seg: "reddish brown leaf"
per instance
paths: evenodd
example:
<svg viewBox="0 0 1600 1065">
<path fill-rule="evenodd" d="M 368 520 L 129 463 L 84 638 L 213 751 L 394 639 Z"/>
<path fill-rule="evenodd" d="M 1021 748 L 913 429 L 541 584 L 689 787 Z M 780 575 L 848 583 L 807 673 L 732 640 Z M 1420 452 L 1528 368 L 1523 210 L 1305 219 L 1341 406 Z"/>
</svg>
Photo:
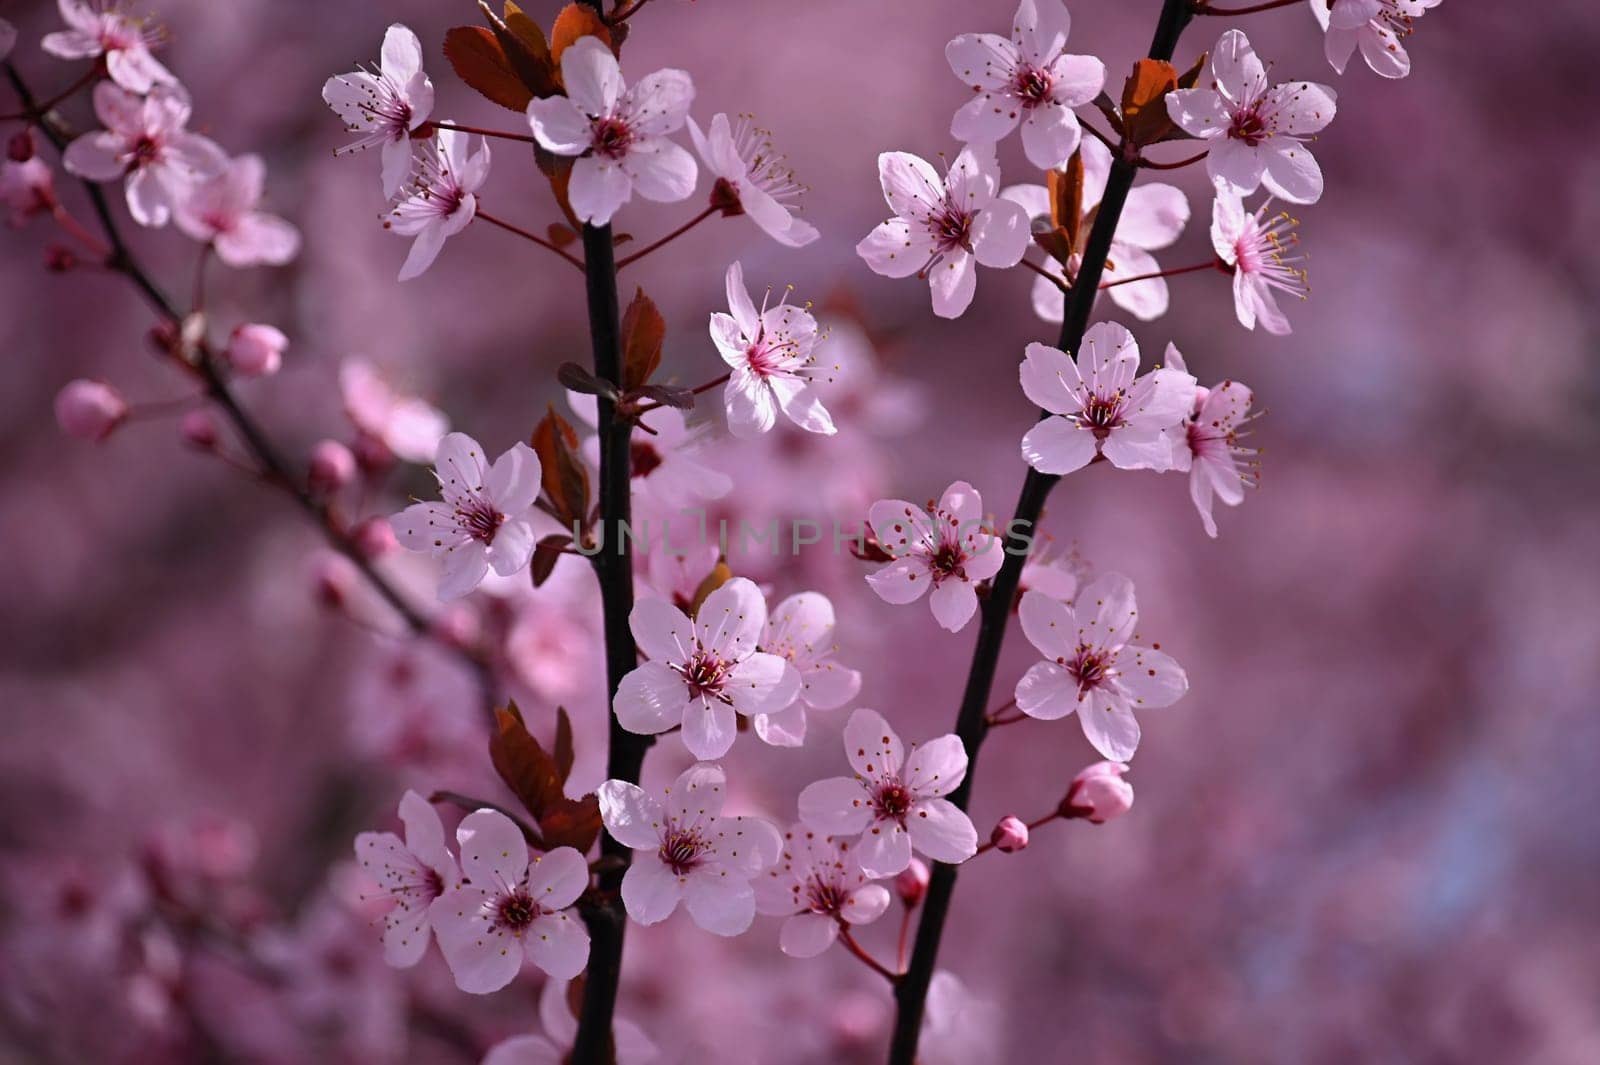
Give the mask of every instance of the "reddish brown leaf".
<svg viewBox="0 0 1600 1065">
<path fill-rule="evenodd" d="M 445 37 L 444 54 L 462 81 L 494 103 L 520 113 L 524 112 L 533 95 L 518 75 L 493 32 L 481 27 L 464 26 L 451 29 Z"/>
<path fill-rule="evenodd" d="M 1170 63 L 1151 59 L 1141 59 L 1134 64 L 1133 70 L 1123 86 L 1121 109 L 1126 136 L 1136 145 L 1142 146 L 1158 141 L 1173 128 L 1165 103 L 1165 94 L 1177 88 L 1177 71 Z"/>
<path fill-rule="evenodd" d="M 558 248 L 564 248 L 578 240 L 578 234 L 571 228 L 560 223 L 551 223 L 547 228 L 547 239 Z"/>
<path fill-rule="evenodd" d="M 532 435 L 531 444 L 540 459 L 544 492 L 558 519 L 570 528 L 588 513 L 590 488 L 588 470 L 578 453 L 578 438 L 571 425 L 551 407 Z"/>
<path fill-rule="evenodd" d="M 627 308 L 622 320 L 623 366 L 623 386 L 628 392 L 641 387 L 648 382 L 660 363 L 666 325 L 663 317 L 651 299 L 639 288 Z"/>
<path fill-rule="evenodd" d="M 525 84 L 535 96 L 546 97 L 558 94 L 560 90 L 555 73 L 554 61 L 542 30 L 536 22 L 522 11 L 516 3 L 506 0 L 503 19 L 495 17 L 484 1 L 480 0 L 480 6 L 512 64 Z"/>
<path fill-rule="evenodd" d="M 1047 186 L 1051 208 L 1051 222 L 1061 234 L 1069 256 L 1078 247 L 1083 215 L 1084 166 L 1081 149 L 1073 154 L 1062 169 L 1050 171 L 1047 175 Z"/>
<path fill-rule="evenodd" d="M 561 57 L 565 50 L 583 36 L 595 36 L 608 46 L 614 48 L 612 36 L 608 28 L 594 9 L 585 4 L 569 3 L 558 15 L 553 26 L 550 38 L 550 49 L 554 69 L 559 80 Z"/>
<path fill-rule="evenodd" d="M 563 534 L 552 534 L 542 538 L 536 545 L 531 559 L 530 570 L 532 583 L 535 588 L 542 586 L 548 579 L 565 550 L 573 541 L 570 536 Z"/>
<path fill-rule="evenodd" d="M 572 846 L 581 853 L 587 851 L 598 837 L 602 824 L 597 797 L 592 793 L 577 800 L 562 798 L 548 807 L 539 821 L 541 833 L 548 847 Z"/>
<path fill-rule="evenodd" d="M 560 778 L 564 783 L 570 775 L 575 759 L 573 736 L 570 719 L 564 707 L 558 706 L 556 711 L 557 717 L 556 729 L 553 745 L 553 755 Z"/>
<path fill-rule="evenodd" d="M 1177 81 L 1177 87 L 1183 89 L 1191 89 L 1197 86 L 1208 61 L 1209 53 L 1202 52 L 1191 67 L 1180 76 Z"/>
<path fill-rule="evenodd" d="M 541 821 L 544 814 L 555 804 L 566 801 L 555 762 L 529 733 L 514 702 L 496 711 L 496 730 L 490 741 L 490 757 L 496 772 L 536 821 Z"/>
</svg>

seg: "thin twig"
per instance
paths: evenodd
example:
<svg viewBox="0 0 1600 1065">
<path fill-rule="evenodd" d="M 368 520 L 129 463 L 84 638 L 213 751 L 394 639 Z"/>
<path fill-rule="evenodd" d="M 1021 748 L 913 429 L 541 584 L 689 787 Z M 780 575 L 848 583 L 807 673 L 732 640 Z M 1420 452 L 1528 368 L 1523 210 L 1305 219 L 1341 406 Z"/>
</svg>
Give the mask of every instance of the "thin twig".
<svg viewBox="0 0 1600 1065">
<path fill-rule="evenodd" d="M 586 270 L 584 262 L 547 240 L 527 230 L 489 214 L 479 207 L 475 213 L 476 217 L 495 226 L 521 237 L 554 253 L 582 272 Z"/>
<path fill-rule="evenodd" d="M 531 144 L 537 143 L 536 138 L 530 135 L 466 125 L 445 121 L 432 120 L 427 123 L 427 127 L 463 132 L 483 136 Z M 421 135 L 424 131 L 418 130 L 416 135 Z"/>
<path fill-rule="evenodd" d="M 1214 259 L 1207 262 L 1176 268 L 1161 270 L 1100 283 L 1099 289 L 1103 290 L 1138 282 L 1174 276 L 1206 270 L 1217 270 L 1223 268 L 1219 260 Z"/>
<path fill-rule="evenodd" d="M 871 956 L 852 936 L 849 925 L 841 920 L 839 924 L 839 940 L 851 954 L 888 981 L 892 985 L 897 984 L 901 978 L 899 974 L 895 973 Z"/>
<path fill-rule="evenodd" d="M 539 850 L 547 850 L 548 848 L 539 830 L 517 813 L 502 805 L 449 790 L 437 790 L 429 796 L 429 803 L 448 803 L 470 813 L 480 809 L 489 809 L 504 815 L 516 825 L 529 843 Z"/>
<path fill-rule="evenodd" d="M 1061 292 L 1065 293 L 1070 291 L 1071 286 L 1065 282 L 1063 278 L 1050 272 L 1044 267 L 1025 258 L 1020 261 L 1021 265 L 1048 281 Z"/>
<path fill-rule="evenodd" d="M 1176 162 L 1165 163 L 1149 160 L 1141 157 L 1139 161 L 1140 167 L 1147 169 L 1167 171 L 1181 169 L 1205 159 L 1210 152 L 1206 150 Z"/>
<path fill-rule="evenodd" d="M 721 211 L 720 207 L 712 205 L 673 231 L 642 249 L 617 261 L 616 268 L 620 270 L 681 236 L 709 217 Z"/>
<path fill-rule="evenodd" d="M 1299 4 L 1302 0 L 1270 0 L 1245 7 L 1228 9 L 1212 8 L 1207 0 L 1193 0 L 1191 14 L 1199 16 L 1213 16 L 1224 17 L 1251 14 Z"/>
</svg>

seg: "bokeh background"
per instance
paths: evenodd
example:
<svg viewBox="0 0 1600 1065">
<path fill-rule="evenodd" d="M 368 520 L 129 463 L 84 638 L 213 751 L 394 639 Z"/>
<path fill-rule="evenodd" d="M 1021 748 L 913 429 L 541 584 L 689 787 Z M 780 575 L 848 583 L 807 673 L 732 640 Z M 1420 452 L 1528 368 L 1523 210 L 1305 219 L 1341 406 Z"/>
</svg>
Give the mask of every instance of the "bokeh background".
<svg viewBox="0 0 1600 1065">
<path fill-rule="evenodd" d="M 1263 484 L 1206 539 L 1179 477 L 1090 468 L 1058 487 L 1045 522 L 1062 551 L 1135 579 L 1148 631 L 1189 670 L 1191 694 L 1145 721 L 1132 814 L 1110 825 L 1053 824 L 1022 854 L 985 856 L 963 873 L 943 959 L 968 987 L 979 1050 L 935 1040 L 951 1060 L 1010 1062 L 1510 1062 L 1573 1065 L 1600 1060 L 1600 833 L 1594 832 L 1600 734 L 1600 504 L 1594 472 L 1600 164 L 1587 96 L 1600 15 L 1576 0 L 1525 7 L 1447 0 L 1409 40 L 1416 72 L 1402 83 L 1328 69 L 1311 13 L 1296 5 L 1242 23 L 1280 77 L 1334 83 L 1340 115 L 1314 147 L 1328 177 L 1323 202 L 1299 212 L 1314 285 L 1285 340 L 1241 330 L 1219 275 L 1175 278 L 1170 314 L 1135 330 L 1149 357 L 1174 340 L 1204 383 L 1235 376 L 1257 390 Z M 496 798 L 471 682 L 446 655 L 384 633 L 388 620 L 357 593 L 345 612 L 319 605 L 320 540 L 284 499 L 180 445 L 172 421 L 135 422 L 99 448 L 57 434 L 50 398 L 72 376 L 105 376 L 137 400 L 180 396 L 183 386 L 145 345 L 150 315 L 123 281 L 87 270 L 45 273 L 46 223 L 3 234 L 0 315 L 0 525 L 0 707 L 0 1061 L 475 1062 L 497 1038 L 536 1030 L 537 972 L 485 1001 L 457 992 L 436 953 L 410 974 L 387 970 L 346 864 L 356 830 L 391 827 L 402 789 L 448 787 Z M 962 477 L 1007 515 L 1024 474 L 1015 445 L 1030 416 L 1014 371 L 1025 342 L 1055 335 L 1029 311 L 1030 274 L 983 272 L 974 308 L 953 324 L 932 317 L 925 286 L 871 276 L 852 247 L 884 214 L 873 163 L 881 149 L 954 154 L 946 123 L 964 95 L 941 57 L 951 35 L 1007 26 L 1011 0 L 657 0 L 635 19 L 624 69 L 688 68 L 699 87 L 695 115 L 752 110 L 793 161 L 824 239 L 798 252 L 778 247 L 743 219 L 708 224 L 629 272 L 668 314 L 667 372 L 689 385 L 721 372 L 703 328 L 729 261 L 830 307 L 837 344 L 880 369 L 840 398 L 842 437 L 730 445 L 711 402 L 701 457 L 735 478 L 727 513 L 853 521 L 882 494 L 922 500 Z M 243 393 L 292 454 L 348 433 L 335 382 L 341 360 L 359 353 L 498 452 L 561 398 L 554 367 L 587 356 L 580 287 L 567 267 L 495 229 L 472 226 L 419 282 L 394 282 L 405 245 L 381 229 L 376 158 L 332 156 L 342 131 L 318 98 L 323 79 L 374 57 L 386 23 L 405 20 L 426 42 L 443 118 L 516 129 L 520 121 L 456 83 L 438 51 L 445 28 L 476 17 L 463 1 L 151 0 L 173 37 L 163 57 L 194 92 L 198 128 L 269 161 L 269 204 L 303 228 L 306 249 L 292 268 L 215 275 L 213 321 L 270 320 L 293 338 L 284 371 Z M 781 956 L 772 919 L 732 942 L 702 934 L 683 917 L 630 933 L 623 1007 L 673 1062 L 876 1062 L 887 1039 L 888 995 L 841 951 L 807 962 Z M 866 671 L 862 697 L 916 740 L 950 729 L 974 634 L 938 631 L 924 607 L 891 608 L 867 591 L 862 564 L 820 548 L 800 560 L 734 559 L 779 595 L 819 587 L 838 605 L 840 660 Z M 601 778 L 604 704 L 590 575 L 570 559 L 541 594 L 505 587 L 470 600 L 538 734 L 565 703 L 580 731 L 575 788 Z M 1046 810 L 1094 753 L 1071 721 L 1001 729 L 984 749 L 973 812 L 977 825 Z M 818 716 L 800 752 L 741 742 L 728 762 L 735 806 L 787 822 L 801 785 L 841 770 L 840 714 Z M 1103 56 L 1115 80 L 1149 41 L 1157 1 L 1075 0 L 1072 50 Z M 528 225 L 556 220 L 550 195 L 517 147 L 499 143 L 485 207 Z M 36 50 L 54 5 L 0 3 L 23 33 L 15 61 L 46 92 L 76 72 Z M 137 232 L 137 246 L 174 291 L 186 287 L 194 247 L 175 231 Z M 1209 256 L 1203 172 L 1180 172 L 1196 214 L 1166 266 Z M 647 241 L 694 213 L 698 204 L 627 207 L 617 227 Z M 362 514 L 394 510 L 427 476 L 409 469 L 371 491 Z M 185 918 L 150 916 L 151 871 L 175 883 Z M 382 563 L 425 602 L 433 578 L 414 558 Z M 669 780 L 688 760 L 672 741 L 651 754 L 646 779 Z M 1006 690 L 1033 656 L 1013 631 L 996 688 Z M 1209 46 L 1226 23 L 1207 18 L 1184 36 L 1180 61 Z M 1008 180 L 1030 180 L 1014 140 L 1001 154 Z M 889 954 L 895 911 L 862 938 Z M 525 5 L 548 25 L 557 4 Z"/>
</svg>

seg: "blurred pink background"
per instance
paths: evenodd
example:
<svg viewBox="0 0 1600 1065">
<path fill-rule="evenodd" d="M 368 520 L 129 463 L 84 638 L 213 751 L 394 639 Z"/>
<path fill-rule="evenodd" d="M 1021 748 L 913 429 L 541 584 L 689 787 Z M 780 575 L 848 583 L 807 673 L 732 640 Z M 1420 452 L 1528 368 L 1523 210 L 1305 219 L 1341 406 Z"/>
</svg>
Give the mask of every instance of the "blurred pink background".
<svg viewBox="0 0 1600 1065">
<path fill-rule="evenodd" d="M 1240 329 L 1220 275 L 1173 278 L 1170 314 L 1134 328 L 1149 361 L 1174 340 L 1203 384 L 1235 376 L 1256 389 L 1264 483 L 1206 539 L 1181 478 L 1092 468 L 1066 478 L 1051 499 L 1045 529 L 1093 565 L 1134 579 L 1147 632 L 1187 668 L 1192 691 L 1177 707 L 1145 716 L 1133 813 L 1111 825 L 1051 824 L 1024 854 L 983 856 L 962 874 L 943 960 L 995 1014 L 980 1060 L 1094 1063 L 1467 1062 L 1573 1065 L 1600 1060 L 1600 834 L 1596 834 L 1600 603 L 1596 313 L 1599 160 L 1587 96 L 1600 15 L 1574 0 L 1527 6 L 1445 0 L 1409 41 L 1415 72 L 1401 83 L 1327 68 L 1312 14 L 1298 5 L 1241 22 L 1280 79 L 1323 80 L 1339 90 L 1339 117 L 1314 146 L 1328 178 L 1323 201 L 1298 212 L 1314 290 L 1283 340 Z M 0 794 L 0 1061 L 476 1061 L 495 1038 L 534 1030 L 538 973 L 484 1001 L 457 992 L 436 952 L 411 974 L 391 971 L 339 885 L 356 830 L 391 827 L 402 790 L 444 787 L 504 799 L 483 755 L 471 681 L 433 651 L 366 631 L 314 601 L 319 539 L 286 501 L 179 445 L 171 422 L 131 424 L 101 448 L 61 438 L 50 399 L 70 377 L 104 376 L 139 400 L 176 396 L 182 385 L 145 347 L 149 313 L 118 278 L 42 270 L 46 223 L 4 234 L 0 467 L 3 489 Z M 708 444 L 709 461 L 735 477 L 731 512 L 852 521 L 879 495 L 926 499 L 960 477 L 1007 516 L 1025 472 L 1015 445 L 1031 416 L 1014 369 L 1027 341 L 1055 336 L 1029 309 L 1029 273 L 983 271 L 974 308 L 953 324 L 932 317 L 925 285 L 873 277 L 852 247 L 885 214 L 873 163 L 880 150 L 954 154 L 947 122 L 964 97 L 941 52 L 955 33 L 1007 27 L 1011 0 L 656 0 L 634 20 L 624 70 L 682 66 L 696 78 L 696 117 L 751 110 L 791 158 L 823 240 L 794 252 L 742 220 L 711 222 L 627 273 L 668 315 L 667 373 L 690 385 L 722 372 L 703 327 L 734 257 L 755 284 L 794 283 L 801 298 L 853 300 L 922 418 L 891 433 L 856 424 L 833 443 Z M 374 58 L 386 24 L 405 20 L 426 43 L 442 118 L 518 130 L 522 122 L 457 83 L 438 51 L 445 28 L 476 19 L 469 3 L 151 0 L 174 38 L 162 57 L 194 92 L 197 129 L 269 162 L 268 205 L 302 227 L 306 249 L 292 268 L 213 274 L 215 326 L 270 320 L 292 337 L 283 373 L 241 391 L 293 454 L 347 432 L 334 382 L 340 359 L 361 353 L 499 452 L 562 401 L 554 367 L 588 357 L 581 283 L 568 267 L 488 226 L 471 226 L 420 281 L 395 283 L 405 244 L 381 230 L 376 157 L 333 158 L 342 130 L 318 97 L 324 78 Z M 881 1061 L 890 1009 L 881 984 L 840 950 L 807 962 L 781 956 L 770 918 L 733 942 L 704 935 L 683 917 L 629 933 L 623 1008 L 675 1062 Z M 840 660 L 864 669 L 862 698 L 916 741 L 951 729 L 975 630 L 944 634 L 921 607 L 892 608 L 867 591 L 862 563 L 817 549 L 798 565 L 734 559 L 779 597 L 816 586 L 838 605 Z M 474 599 L 488 626 L 518 624 L 519 695 L 537 733 L 560 701 L 579 721 L 578 785 L 600 780 L 604 710 L 592 578 L 572 559 L 544 591 Z M 1093 753 L 1073 722 L 1028 723 L 993 734 L 978 766 L 974 823 L 1047 810 Z M 839 713 L 818 716 L 801 752 L 741 741 L 728 761 L 733 809 L 789 822 L 799 787 L 843 768 Z M 225 936 L 198 927 L 106 943 L 105 924 L 158 839 L 193 876 Z M 1102 56 L 1116 84 L 1150 38 L 1157 0 L 1075 0 L 1072 50 Z M 498 143 L 485 208 L 534 227 L 557 219 L 547 188 L 517 145 Z M 46 93 L 77 73 L 36 47 L 58 16 L 39 0 L 0 6 L 22 32 L 14 62 Z M 170 289 L 185 291 L 194 247 L 177 232 L 129 230 Z M 1196 215 L 1164 266 L 1209 256 L 1204 174 L 1177 172 Z M 699 210 L 696 201 L 624 208 L 617 227 L 647 242 Z M 996 688 L 1006 692 L 1034 655 L 1013 628 Z M 646 780 L 669 780 L 689 759 L 672 741 L 651 753 Z M 433 588 L 427 566 L 405 557 L 384 563 L 425 600 Z M 1229 23 L 1201 18 L 1179 46 L 1184 66 Z M 384 514 L 429 482 L 413 469 L 370 506 Z M 243 962 L 232 936 L 285 963 L 271 975 Z M 1000 155 L 1007 182 L 1033 180 L 1013 139 Z M 888 955 L 894 912 L 862 938 Z M 547 26 L 558 4 L 525 5 Z"/>
</svg>

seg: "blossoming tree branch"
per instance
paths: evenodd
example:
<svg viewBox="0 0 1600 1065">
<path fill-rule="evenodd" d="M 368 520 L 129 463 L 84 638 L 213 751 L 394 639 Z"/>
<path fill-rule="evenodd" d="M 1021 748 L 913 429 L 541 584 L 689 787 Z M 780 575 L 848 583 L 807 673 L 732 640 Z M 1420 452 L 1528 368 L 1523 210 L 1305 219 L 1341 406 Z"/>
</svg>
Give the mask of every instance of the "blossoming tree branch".
<svg viewBox="0 0 1600 1065">
<path fill-rule="evenodd" d="M 938 962 L 961 865 L 990 853 L 1014 854 L 1054 820 L 1103 824 L 1129 812 L 1143 717 L 1185 697 L 1188 677 L 1140 620 L 1133 578 L 1038 550 L 1043 506 L 1065 477 L 1089 495 L 1086 467 L 1182 474 L 1206 535 L 1218 536 L 1217 503 L 1236 508 L 1256 479 L 1251 388 L 1231 379 L 1201 386 L 1202 358 L 1101 317 L 1111 304 L 1147 327 L 1185 292 L 1229 291 L 1241 327 L 1290 335 L 1288 302 L 1308 295 L 1294 215 L 1324 192 L 1314 144 L 1336 116 L 1335 91 L 1316 81 L 1275 81 L 1246 34 L 1248 19 L 1309 4 L 1331 68 L 1342 74 L 1355 55 L 1384 79 L 1410 73 L 1405 41 L 1434 0 L 1146 0 L 1155 28 L 1142 57 L 1105 60 L 1069 51 L 1071 20 L 1061 0 L 1021 0 L 1011 24 L 959 27 L 944 56 L 968 100 L 951 116 L 949 164 L 885 144 L 877 174 L 889 216 L 854 246 L 866 270 L 927 285 L 934 315 L 955 319 L 970 309 L 980 273 L 1031 272 L 1023 300 L 1056 332 L 1011 354 L 1038 420 L 1009 431 L 1027 478 L 1009 521 L 1000 521 L 959 468 L 938 500 L 881 499 L 863 508 L 856 540 L 864 587 L 891 605 L 925 601 L 943 630 L 978 632 L 951 733 L 902 738 L 897 709 L 854 706 L 862 683 L 827 596 L 799 587 L 776 599 L 717 552 L 635 553 L 633 541 L 714 499 L 738 513 L 731 481 L 703 459 L 706 434 L 802 433 L 828 448 L 867 368 L 806 303 L 732 262 L 717 266 L 727 304 L 710 309 L 699 363 L 663 372 L 664 315 L 641 289 L 624 306 L 618 273 L 711 219 L 747 219 L 747 236 L 794 249 L 828 237 L 800 215 L 804 187 L 754 122 L 704 106 L 686 69 L 637 70 L 625 63 L 631 37 L 649 32 L 648 0 L 572 3 L 546 30 L 511 0 L 444 38 L 449 69 L 484 101 L 470 123 L 438 114 L 426 47 L 407 26 L 388 26 L 370 65 L 327 79 L 322 98 L 348 131 L 338 154 L 365 154 L 385 230 L 407 241 L 399 283 L 450 263 L 446 245 L 516 238 L 547 263 L 553 283 L 584 284 L 591 357 L 559 367 L 572 414 L 530 415 L 526 439 L 487 447 L 369 361 L 347 359 L 338 373 L 346 430 L 293 455 L 242 397 L 291 357 L 292 339 L 269 322 L 236 320 L 209 309 L 218 271 L 281 268 L 301 251 L 300 231 L 264 206 L 266 165 L 190 129 L 195 103 L 158 57 L 163 29 L 120 1 L 60 0 L 61 27 L 34 43 L 50 66 L 23 64 L 15 30 L 0 22 L 0 53 L 15 100 L 0 192 L 14 223 L 52 223 L 46 265 L 65 275 L 96 265 L 124 277 L 154 313 L 150 339 L 172 369 L 177 395 L 134 401 L 108 380 L 69 381 L 56 399 L 64 433 L 99 443 L 137 422 L 175 417 L 181 442 L 285 496 L 335 550 L 317 571 L 318 594 L 356 621 L 443 646 L 480 686 L 488 759 L 516 806 L 446 791 L 398 798 L 399 831 L 362 832 L 354 851 L 383 913 L 372 949 L 393 967 L 413 967 L 436 945 L 462 993 L 493 995 L 531 966 L 548 974 L 540 1030 L 493 1047 L 488 1063 L 646 1061 L 656 1053 L 650 1036 L 616 1017 L 626 928 L 685 916 L 712 936 L 743 936 L 761 914 L 781 918 L 777 949 L 799 958 L 842 949 L 883 980 L 897 1008 L 887 1060 L 910 1065 L 960 985 Z M 608 741 L 605 781 L 591 794 L 568 796 L 574 729 L 562 708 L 533 720 L 507 698 L 506 651 L 460 607 L 498 580 L 544 589 L 557 569 L 584 568 L 601 612 Z M 1071 718 L 1102 759 L 983 836 L 968 816 L 978 754 L 995 728 Z M 811 714 L 844 715 L 840 772 L 803 787 L 785 824 L 756 818 L 720 763 L 738 743 L 802 748 Z M 1203 171 L 1213 253 L 1199 263 L 1159 263 L 1191 221 L 1190 196 L 1167 175 Z M 145 267 L 142 244 L 176 234 L 193 253 L 187 298 Z M 665 789 L 640 786 L 650 750 L 680 743 L 694 762 Z M 400 465 L 431 464 L 438 498 L 401 504 L 385 486 Z M 438 603 L 425 607 L 381 563 L 404 552 L 426 562 Z M 1019 677 L 1000 677 L 1000 649 L 1014 617 L 1037 658 Z M 525 203 L 488 202 L 488 175 L 517 166 Z M 863 931 L 897 906 L 900 939 L 885 953 Z M 1027 167 L 1003 182 L 996 149 L 1016 135 Z M 629 215 L 663 233 L 632 244 L 611 226 Z M 63 114 L 86 99 L 94 124 L 75 129 Z M 543 226 L 514 221 L 534 204 L 551 211 Z M 464 810 L 452 835 L 439 807 Z"/>
</svg>

